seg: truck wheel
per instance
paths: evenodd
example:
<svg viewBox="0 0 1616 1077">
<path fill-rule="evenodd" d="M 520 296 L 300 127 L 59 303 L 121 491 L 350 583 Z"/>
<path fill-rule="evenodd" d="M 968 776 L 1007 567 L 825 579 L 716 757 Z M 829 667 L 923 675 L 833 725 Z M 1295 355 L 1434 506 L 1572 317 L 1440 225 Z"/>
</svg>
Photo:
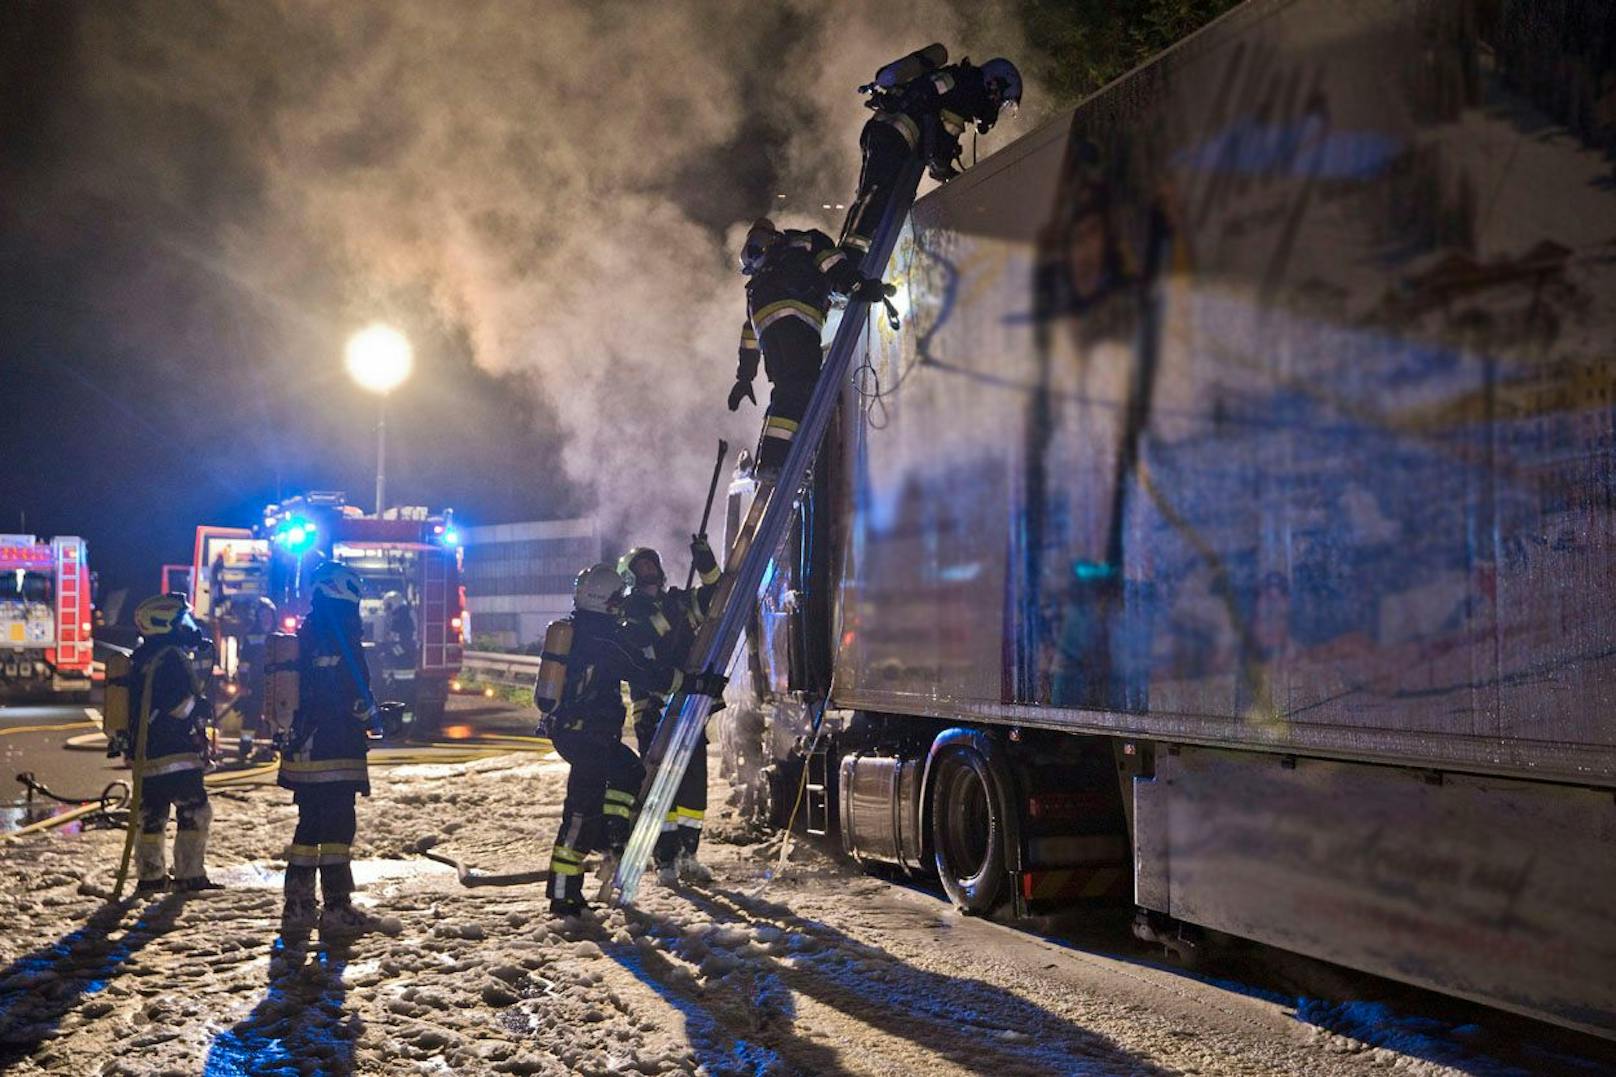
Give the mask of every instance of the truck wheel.
<svg viewBox="0 0 1616 1077">
<path fill-rule="evenodd" d="M 1001 902 L 1006 880 L 1004 825 L 1000 815 L 998 790 L 985 758 L 971 747 L 959 745 L 950 748 L 936 760 L 936 774 L 932 784 L 931 832 L 935 864 L 946 892 L 955 905 L 967 914 L 984 915 Z"/>
</svg>

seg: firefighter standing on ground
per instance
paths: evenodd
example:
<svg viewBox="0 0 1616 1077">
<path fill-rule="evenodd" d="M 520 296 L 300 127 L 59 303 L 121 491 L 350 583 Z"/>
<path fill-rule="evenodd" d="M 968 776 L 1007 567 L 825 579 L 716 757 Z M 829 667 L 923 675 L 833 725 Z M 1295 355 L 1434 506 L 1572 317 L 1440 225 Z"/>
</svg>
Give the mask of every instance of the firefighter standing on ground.
<svg viewBox="0 0 1616 1077">
<path fill-rule="evenodd" d="M 534 700 L 545 716 L 540 729 L 570 766 L 561 825 L 551 854 L 549 892 L 553 914 L 571 916 L 583 910 L 583 859 L 589 852 L 602 848 L 619 855 L 629 836 L 633 811 L 645 772 L 634 752 L 622 743 L 624 681 L 636 690 L 668 697 L 681 689 L 719 695 L 724 678 L 709 673 L 687 677 L 677 669 L 649 658 L 631 643 L 619 618 L 623 583 L 614 566 L 600 562 L 582 571 L 576 579 L 574 613 L 549 628 Z"/>
<path fill-rule="evenodd" d="M 629 589 L 623 605 L 623 617 L 631 642 L 656 660 L 676 667 L 687 660 L 696 631 L 705 619 L 722 572 L 706 537 L 698 534 L 691 542 L 692 563 L 702 585 L 694 589 L 668 588 L 659 553 L 648 546 L 631 549 L 619 562 L 619 573 Z M 698 883 L 710 880 L 710 872 L 696 860 L 707 804 L 707 739 L 704 731 L 665 819 L 654 853 L 661 881 L 669 886 L 681 877 Z M 631 686 L 628 710 L 642 757 L 647 753 L 664 714 L 668 698 Z"/>
<path fill-rule="evenodd" d="M 917 155 L 935 180 L 946 181 L 960 174 L 955 165 L 961 154 L 960 137 L 969 123 L 981 134 L 991 130 L 1005 105 L 1020 105 L 1023 80 L 1012 62 L 998 57 L 978 67 L 967 60 L 946 66 L 947 49 L 935 44 L 887 65 L 864 90 L 872 94 L 868 106 L 876 111 L 861 131 L 862 162 L 856 197 L 848 212 L 840 243 L 858 258 L 867 252 L 906 164 Z"/>
<path fill-rule="evenodd" d="M 246 630 L 240 637 L 238 665 L 238 682 L 241 693 L 234 705 L 241 719 L 239 756 L 242 763 L 256 757 L 263 749 L 256 747 L 256 738 L 262 727 L 265 690 L 265 668 L 267 661 L 268 636 L 275 631 L 277 611 L 274 601 L 261 595 L 253 601 Z"/>
<path fill-rule="evenodd" d="M 727 400 L 730 411 L 737 410 L 742 399 L 756 400 L 752 387 L 761 358 L 772 388 L 757 454 L 757 475 L 771 480 L 783 463 L 815 387 L 822 362 L 821 333 L 835 293 L 865 302 L 882 300 L 888 292 L 880 281 L 862 278 L 855 262 L 823 232 L 777 229 L 768 218 L 760 218 L 749 228 L 741 256 L 741 272 L 751 278 L 746 285 L 747 318 L 742 327 L 736 380 Z"/>
<path fill-rule="evenodd" d="M 135 720 L 145 723 L 143 760 L 133 758 L 140 729 L 132 729 L 121 748 L 141 776 L 140 809 L 141 830 L 136 850 L 137 894 L 160 892 L 169 886 L 163 842 L 171 804 L 176 818 L 173 889 L 183 892 L 218 888 L 206 876 L 205 853 L 212 813 L 203 779 L 207 748 L 207 723 L 212 711 L 206 692 L 212 665 L 212 648 L 193 621 L 186 596 L 174 593 L 148 598 L 137 607 L 134 620 L 142 638 L 131 656 L 131 671 L 125 679 Z"/>
<path fill-rule="evenodd" d="M 352 905 L 353 881 L 350 850 L 356 834 L 356 795 L 370 795 L 366 754 L 374 701 L 364 660 L 359 605 L 361 590 L 358 574 L 336 562 L 324 562 L 311 573 L 311 609 L 298 631 L 298 708 L 280 766 L 279 785 L 292 790 L 299 817 L 287 858 L 283 922 L 295 927 L 313 924 L 317 874 L 323 903 L 318 919 L 322 932 L 371 930 L 377 923 Z"/>
</svg>

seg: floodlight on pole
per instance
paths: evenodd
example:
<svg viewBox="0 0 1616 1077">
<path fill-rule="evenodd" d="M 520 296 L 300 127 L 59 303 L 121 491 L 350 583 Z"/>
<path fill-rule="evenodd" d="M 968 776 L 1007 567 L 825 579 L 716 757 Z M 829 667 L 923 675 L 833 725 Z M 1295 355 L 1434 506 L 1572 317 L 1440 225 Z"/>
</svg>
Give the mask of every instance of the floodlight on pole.
<svg viewBox="0 0 1616 1077">
<path fill-rule="evenodd" d="M 357 332 L 349 339 L 345 351 L 345 363 L 348 373 L 359 386 L 378 395 L 376 494 L 376 512 L 379 518 L 385 507 L 385 407 L 387 395 L 409 377 L 413 364 L 413 353 L 407 338 L 397 330 L 384 324 L 375 323 Z"/>
</svg>

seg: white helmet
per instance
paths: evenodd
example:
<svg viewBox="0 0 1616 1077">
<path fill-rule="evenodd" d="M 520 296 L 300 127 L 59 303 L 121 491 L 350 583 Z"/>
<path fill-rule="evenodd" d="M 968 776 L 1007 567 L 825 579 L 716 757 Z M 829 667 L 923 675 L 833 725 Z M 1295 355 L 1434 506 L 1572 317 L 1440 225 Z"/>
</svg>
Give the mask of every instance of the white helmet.
<svg viewBox="0 0 1616 1077">
<path fill-rule="evenodd" d="M 358 604 L 361 598 L 362 587 L 359 575 L 346 565 L 333 561 L 326 561 L 317 566 L 311 574 L 310 583 L 313 594 L 331 600 Z"/>
<path fill-rule="evenodd" d="M 190 608 L 186 596 L 176 591 L 162 595 L 150 597 L 139 604 L 134 613 L 135 625 L 142 636 L 150 637 L 167 634 L 185 626 L 190 620 Z"/>
<path fill-rule="evenodd" d="M 621 596 L 625 584 L 614 565 L 602 562 L 594 564 L 580 572 L 575 581 L 575 607 L 581 610 L 608 614 Z"/>
</svg>

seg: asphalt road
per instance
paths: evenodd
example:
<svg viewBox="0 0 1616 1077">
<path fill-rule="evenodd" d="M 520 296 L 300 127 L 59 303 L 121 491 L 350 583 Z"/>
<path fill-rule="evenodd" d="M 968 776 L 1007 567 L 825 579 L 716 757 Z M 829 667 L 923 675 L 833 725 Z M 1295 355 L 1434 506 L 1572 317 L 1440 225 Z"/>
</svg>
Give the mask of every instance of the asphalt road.
<svg viewBox="0 0 1616 1077">
<path fill-rule="evenodd" d="M 62 810 L 65 806 L 37 798 L 32 808 L 26 803 L 27 788 L 14 779 L 19 772 L 32 772 L 41 783 L 67 797 L 95 797 L 110 782 L 127 778 L 128 771 L 116 760 L 108 760 L 101 750 L 70 750 L 65 745 L 70 738 L 98 732 L 99 712 L 95 707 L 81 704 L 28 705 L 0 705 L 0 830 L 9 830 Z"/>
<path fill-rule="evenodd" d="M 37 797 L 31 806 L 27 801 L 27 788 L 14 779 L 20 772 L 32 772 L 38 781 L 54 791 L 72 798 L 94 798 L 112 781 L 127 780 L 129 773 L 120 760 L 106 758 L 102 749 L 73 749 L 66 746 L 70 739 L 99 732 L 100 709 L 92 704 L 0 704 L 0 833 L 65 810 L 67 806 Z M 531 735 L 535 719 L 532 709 L 475 696 L 456 696 L 451 698 L 443 729 L 445 741 L 473 740 L 487 734 Z M 227 764 L 233 761 L 232 745 L 222 744 Z"/>
</svg>

